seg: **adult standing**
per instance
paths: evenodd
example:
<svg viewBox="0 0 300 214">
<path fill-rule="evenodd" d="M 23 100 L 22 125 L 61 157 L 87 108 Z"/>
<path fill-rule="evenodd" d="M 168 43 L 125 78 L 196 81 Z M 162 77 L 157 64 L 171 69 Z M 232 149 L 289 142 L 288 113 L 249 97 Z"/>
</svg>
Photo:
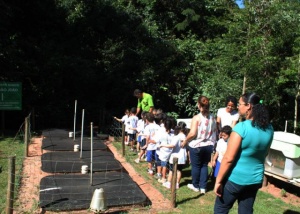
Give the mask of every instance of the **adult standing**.
<svg viewBox="0 0 300 214">
<path fill-rule="evenodd" d="M 151 112 L 151 114 L 154 108 L 154 105 L 152 95 L 146 93 L 139 89 L 135 89 L 134 92 L 134 96 L 138 98 L 137 111 L 136 115 L 140 114 L 139 113 L 139 112 L 144 111 Z"/>
<path fill-rule="evenodd" d="M 232 128 L 236 125 L 239 119 L 239 114 L 237 110 L 236 111 L 237 105 L 237 99 L 233 96 L 229 96 L 226 98 L 225 105 L 227 107 L 225 107 L 218 109 L 217 114 L 217 126 L 219 133 L 221 129 L 222 128 L 227 125 L 231 127 Z"/>
<path fill-rule="evenodd" d="M 205 195 L 208 178 L 208 164 L 211 160 L 211 153 L 212 155 L 214 145 L 216 141 L 217 130 L 215 117 L 209 112 L 209 99 L 204 96 L 200 96 L 197 103 L 200 113 L 194 116 L 192 119 L 190 130 L 186 138 L 181 144 L 182 149 L 187 143 L 190 155 L 192 179 L 192 184 L 187 184 L 188 188 L 196 192 L 200 192 Z"/>
<path fill-rule="evenodd" d="M 253 206 L 258 190 L 262 186 L 264 171 L 264 162 L 271 144 L 273 137 L 274 131 L 269 119 L 269 115 L 267 109 L 260 102 L 260 97 L 254 93 L 246 93 L 240 97 L 238 105 L 238 112 L 247 120 L 240 122 L 234 127 L 229 139 L 228 146 L 221 163 L 220 169 L 215 184 L 214 191 L 217 196 L 215 201 L 214 212 L 218 214 L 224 213 L 228 213 L 237 199 L 238 201 L 238 213 L 243 214 L 253 213 Z"/>
</svg>

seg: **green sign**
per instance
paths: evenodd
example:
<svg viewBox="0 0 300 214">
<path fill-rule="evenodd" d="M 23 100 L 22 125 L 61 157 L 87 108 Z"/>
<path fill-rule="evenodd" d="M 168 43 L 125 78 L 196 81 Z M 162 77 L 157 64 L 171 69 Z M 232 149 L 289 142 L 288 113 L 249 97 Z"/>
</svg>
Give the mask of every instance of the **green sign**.
<svg viewBox="0 0 300 214">
<path fill-rule="evenodd" d="M 18 82 L 0 82 L 0 110 L 22 110 L 22 83 Z"/>
</svg>

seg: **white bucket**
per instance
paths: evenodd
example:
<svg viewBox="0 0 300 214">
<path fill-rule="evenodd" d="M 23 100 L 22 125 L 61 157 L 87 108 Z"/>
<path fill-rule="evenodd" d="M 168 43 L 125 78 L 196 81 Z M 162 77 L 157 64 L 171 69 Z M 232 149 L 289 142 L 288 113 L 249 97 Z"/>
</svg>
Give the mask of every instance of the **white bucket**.
<svg viewBox="0 0 300 214">
<path fill-rule="evenodd" d="M 74 147 L 74 152 L 78 152 L 79 150 L 79 144 L 75 144 Z"/>
<path fill-rule="evenodd" d="M 104 190 L 105 189 L 101 188 L 95 190 L 93 196 L 90 206 L 91 211 L 98 213 L 100 211 L 105 211 L 107 208 L 107 204 L 105 195 Z"/>
<path fill-rule="evenodd" d="M 88 165 L 82 165 L 81 172 L 83 174 L 87 174 L 88 172 Z"/>
<path fill-rule="evenodd" d="M 73 132 L 69 132 L 69 138 L 72 138 L 73 136 Z"/>
</svg>

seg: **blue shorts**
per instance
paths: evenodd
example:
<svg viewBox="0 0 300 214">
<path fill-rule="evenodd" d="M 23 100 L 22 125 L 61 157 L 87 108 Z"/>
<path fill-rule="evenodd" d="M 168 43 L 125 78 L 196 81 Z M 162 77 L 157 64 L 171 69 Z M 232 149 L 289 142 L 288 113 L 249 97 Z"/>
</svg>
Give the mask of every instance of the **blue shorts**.
<svg viewBox="0 0 300 214">
<path fill-rule="evenodd" d="M 161 166 L 161 160 L 159 158 L 158 154 L 155 152 L 155 163 L 156 163 L 156 166 Z M 156 150 L 155 150 L 156 151 Z"/>
<path fill-rule="evenodd" d="M 162 167 L 168 167 L 169 163 L 168 165 L 168 161 L 160 161 Z"/>
<path fill-rule="evenodd" d="M 136 138 L 136 134 L 128 134 L 129 136 L 129 141 L 134 141 Z"/>
<path fill-rule="evenodd" d="M 221 164 L 217 159 L 216 164 L 214 171 L 214 177 L 217 177 L 220 167 Z"/>
<path fill-rule="evenodd" d="M 140 143 L 140 147 L 144 147 L 146 144 L 146 139 L 143 139 Z M 143 149 L 143 150 L 147 150 L 145 149 L 147 148 Z"/>
<path fill-rule="evenodd" d="M 155 161 L 155 156 L 156 150 L 147 150 L 146 157 L 147 162 L 151 162 Z"/>
</svg>

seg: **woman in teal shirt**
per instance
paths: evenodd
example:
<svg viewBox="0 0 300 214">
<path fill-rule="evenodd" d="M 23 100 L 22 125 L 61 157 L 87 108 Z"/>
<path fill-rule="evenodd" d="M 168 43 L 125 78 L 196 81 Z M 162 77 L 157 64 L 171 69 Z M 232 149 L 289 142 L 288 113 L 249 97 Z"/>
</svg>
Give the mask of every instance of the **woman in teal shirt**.
<svg viewBox="0 0 300 214">
<path fill-rule="evenodd" d="M 269 115 L 267 110 L 261 102 L 259 96 L 254 93 L 246 93 L 240 97 L 238 105 L 239 114 L 245 118 L 245 121 L 239 123 L 234 127 L 229 139 L 227 149 L 222 161 L 215 185 L 214 191 L 217 195 L 214 209 L 214 213 L 228 213 L 237 199 L 238 202 L 238 213 L 243 214 L 253 213 L 253 206 L 257 192 L 262 185 L 264 173 L 264 162 L 272 141 L 274 131 L 269 119 Z"/>
</svg>

